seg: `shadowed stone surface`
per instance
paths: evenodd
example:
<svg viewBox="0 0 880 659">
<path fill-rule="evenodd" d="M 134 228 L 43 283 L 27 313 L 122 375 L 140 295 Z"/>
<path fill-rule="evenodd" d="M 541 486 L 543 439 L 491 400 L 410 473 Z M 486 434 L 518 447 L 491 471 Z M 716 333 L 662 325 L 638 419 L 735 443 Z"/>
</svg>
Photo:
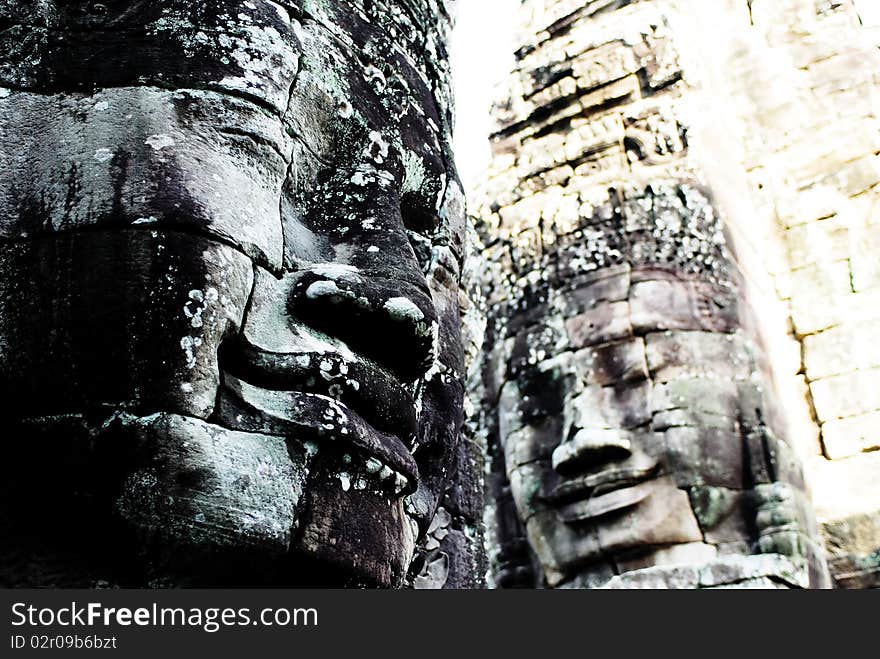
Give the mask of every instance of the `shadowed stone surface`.
<svg viewBox="0 0 880 659">
<path fill-rule="evenodd" d="M 0 0 L 0 389 L 8 432 L 1 509 L 0 582 L 33 586 L 145 585 L 402 586 L 416 577 L 428 552 L 440 552 L 446 571 L 431 570 L 433 588 L 480 584 L 480 537 L 472 532 L 481 508 L 478 445 L 462 442 L 464 375 L 459 286 L 465 234 L 465 204 L 450 152 L 451 104 L 446 46 L 452 16 L 445 0 L 192 2 L 177 0 L 95 3 Z M 438 507 L 453 539 L 438 549 L 429 534 Z M 86 537 L 67 526 L 89 527 Z"/>
</svg>

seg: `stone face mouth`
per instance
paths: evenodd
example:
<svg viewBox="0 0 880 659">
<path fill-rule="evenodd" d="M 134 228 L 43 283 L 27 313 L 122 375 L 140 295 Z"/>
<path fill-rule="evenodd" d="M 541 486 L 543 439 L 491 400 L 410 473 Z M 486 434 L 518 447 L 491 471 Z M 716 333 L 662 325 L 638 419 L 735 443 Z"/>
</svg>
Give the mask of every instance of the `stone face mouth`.
<svg viewBox="0 0 880 659">
<path fill-rule="evenodd" d="M 656 462 L 648 466 L 608 469 L 602 472 L 565 480 L 543 496 L 544 500 L 557 509 L 558 514 L 567 523 L 582 522 L 636 505 L 651 495 L 650 481 L 656 476 L 659 466 Z"/>
<path fill-rule="evenodd" d="M 558 512 L 563 521 L 569 524 L 583 522 L 634 506 L 650 496 L 651 490 L 649 482 L 623 488 L 601 494 L 596 494 L 585 500 L 577 502 L 561 507 Z"/>
<path fill-rule="evenodd" d="M 223 372 L 256 387 L 272 391 L 293 391 L 323 395 L 338 400 L 358 413 L 379 431 L 400 437 L 403 442 L 411 444 L 418 430 L 418 418 L 411 388 L 404 386 L 395 374 L 375 362 L 351 351 L 343 351 L 336 345 L 315 349 L 304 348 L 297 352 L 275 352 L 254 346 L 242 335 L 220 347 L 219 362 Z"/>
<path fill-rule="evenodd" d="M 222 381 L 216 414 L 220 423 L 234 429 L 295 437 L 305 443 L 313 442 L 308 451 L 330 446 L 344 455 L 348 462 L 341 468 L 354 475 L 354 484 L 358 485 L 358 477 L 386 492 L 397 495 L 414 492 L 418 482 L 418 468 L 410 450 L 417 428 L 416 408 L 412 395 L 392 374 L 363 358 L 316 351 L 284 354 L 266 353 L 241 340 L 221 350 Z"/>
</svg>

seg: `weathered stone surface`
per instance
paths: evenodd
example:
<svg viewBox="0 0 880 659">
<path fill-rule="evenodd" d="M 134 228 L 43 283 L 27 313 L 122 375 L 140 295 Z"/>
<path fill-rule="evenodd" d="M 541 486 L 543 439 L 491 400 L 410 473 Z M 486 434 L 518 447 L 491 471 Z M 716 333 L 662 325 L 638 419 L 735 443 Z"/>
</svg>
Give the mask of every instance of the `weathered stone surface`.
<svg viewBox="0 0 880 659">
<path fill-rule="evenodd" d="M 720 487 L 700 485 L 688 489 L 692 507 L 706 541 L 716 544 L 735 542 L 749 536 L 748 520 L 750 516 L 749 503 L 741 490 L 736 490 Z"/>
<path fill-rule="evenodd" d="M 745 339 L 737 334 L 722 334 L 711 332 L 673 332 L 648 334 L 645 339 L 648 368 L 653 378 L 661 382 L 693 377 L 711 377 L 729 379 L 748 379 L 754 368 L 752 353 Z"/>
<path fill-rule="evenodd" d="M 122 436 L 117 441 L 131 442 L 131 471 L 125 477 L 115 505 L 124 525 L 137 539 L 157 573 L 166 577 L 172 575 L 185 583 L 205 584 L 217 579 L 230 579 L 224 560 L 270 560 L 275 562 L 290 550 L 291 535 L 301 502 L 307 471 L 305 457 L 288 451 L 284 438 L 232 431 L 194 419 L 173 415 L 162 414 L 123 422 Z"/>
<path fill-rule="evenodd" d="M 880 367 L 822 379 L 811 383 L 811 388 L 818 419 L 823 422 L 865 414 L 880 409 Z"/>
<path fill-rule="evenodd" d="M 717 548 L 713 545 L 701 542 L 675 544 L 667 548 L 660 548 L 645 555 L 619 559 L 616 563 L 619 575 L 661 565 L 665 566 L 698 565 L 705 564 L 715 559 L 717 555 Z"/>
<path fill-rule="evenodd" d="M 880 249 L 880 226 L 869 226 L 853 232 L 852 237 L 853 248 L 851 253 L 852 287 L 855 292 L 859 292 L 880 286 L 880 266 L 877 262 L 876 256 Z M 880 176 L 880 171 L 875 170 L 873 174 L 875 178 Z"/>
<path fill-rule="evenodd" d="M 617 302 L 598 305 L 591 310 L 567 320 L 566 325 L 571 345 L 576 348 L 595 345 L 628 338 L 632 336 L 632 329 L 629 312 L 629 304 L 625 302 Z"/>
<path fill-rule="evenodd" d="M 743 451 L 743 440 L 738 434 L 710 428 L 670 428 L 665 434 L 670 454 L 671 468 L 676 477 L 678 485 L 683 487 L 707 485 L 741 490 L 745 485 L 745 477 L 742 459 Z"/>
<path fill-rule="evenodd" d="M 880 366 L 880 346 L 876 340 L 880 327 L 880 322 L 875 321 L 862 324 L 837 326 L 816 334 L 805 337 L 803 342 L 804 360 L 807 375 L 810 380 L 817 380 L 850 372 Z"/>
<path fill-rule="evenodd" d="M 0 391 L 22 417 L 85 411 L 98 407 L 147 414 L 162 410 L 206 419 L 213 412 L 220 378 L 217 353 L 223 339 L 240 327 L 252 283 L 252 266 L 247 258 L 228 246 L 179 232 L 161 232 L 127 228 L 123 231 L 56 234 L 31 241 L 0 244 L 0 352 Z"/>
<path fill-rule="evenodd" d="M 303 577 L 319 585 L 324 579 L 331 583 L 335 575 L 338 579 L 336 586 L 370 586 L 393 587 L 402 585 L 415 549 L 416 529 L 415 522 L 410 523 L 403 508 L 403 501 L 397 500 L 389 507 L 387 499 L 383 495 L 365 490 L 351 489 L 345 492 L 334 477 L 335 466 L 326 464 L 317 476 L 311 474 L 305 513 L 301 523 L 302 531 L 294 542 L 294 550 L 309 562 L 316 561 L 329 573 Z M 374 521 L 371 525 L 361 524 L 352 529 L 351 522 L 365 513 Z"/>
<path fill-rule="evenodd" d="M 846 315 L 846 309 L 841 307 L 852 293 L 851 274 L 847 260 L 815 264 L 792 272 L 792 318 L 796 332 L 800 335 L 806 335 L 821 331 L 839 323 Z"/>
<path fill-rule="evenodd" d="M 79 447 L 104 437 L 125 414 L 166 420 L 129 432 L 119 451 L 143 449 L 133 464 L 78 447 L 79 460 L 105 465 L 108 475 L 84 487 L 83 525 L 100 518 L 100 542 L 125 567 L 102 578 L 132 585 L 404 585 L 417 546 L 448 491 L 451 525 L 463 533 L 477 524 L 481 484 L 474 445 L 462 446 L 465 347 L 461 335 L 460 283 L 467 216 L 450 149 L 452 109 L 446 45 L 451 19 L 448 2 L 323 3 L 224 0 L 211 6 L 188 2 L 72 3 L 0 1 L 0 391 L 13 406 L 22 444 L 35 444 L 62 435 L 70 415 Z M 42 538 L 31 585 L 41 585 L 41 564 L 71 563 L 71 583 L 91 577 L 66 537 Z M 459 584 L 469 569 L 480 582 L 480 532 L 447 548 Z M 132 474 L 115 523 L 104 524 L 117 479 Z M 244 477 L 261 473 L 263 453 L 273 473 L 253 484 Z M 73 485 L 67 479 L 47 486 L 60 499 Z"/>
<path fill-rule="evenodd" d="M 678 489 L 672 478 L 666 477 L 655 480 L 650 487 L 655 491 L 620 522 L 598 525 L 598 534 L 600 545 L 606 553 L 614 554 L 628 548 L 683 544 L 702 541 L 703 537 L 689 504 L 686 493 Z"/>
<path fill-rule="evenodd" d="M 624 384 L 614 387 L 606 387 L 588 386 L 575 398 L 571 400 L 571 417 L 573 426 L 580 428 L 621 428 L 630 429 L 645 425 L 650 419 L 650 399 L 652 392 L 651 383 L 641 382 L 629 386 Z"/>
<path fill-rule="evenodd" d="M 880 452 L 871 452 L 856 456 L 834 460 L 818 457 L 805 464 L 805 468 L 811 488 L 824 493 L 822 498 L 815 500 L 817 518 L 822 524 L 859 515 L 872 514 L 880 505 L 880 492 L 876 485 L 876 476 L 880 463 Z"/>
<path fill-rule="evenodd" d="M 648 373 L 645 355 L 645 343 L 640 337 L 631 340 L 600 346 L 593 349 L 586 349 L 575 353 L 574 358 L 577 367 L 581 372 L 582 379 L 588 384 L 597 384 L 603 386 L 614 385 L 630 381 L 647 379 Z"/>
<path fill-rule="evenodd" d="M 554 511 L 546 511 L 530 518 L 526 525 L 529 542 L 536 554 L 540 556 L 546 582 L 552 587 L 566 580 L 567 574 L 571 572 L 573 567 L 601 559 L 601 550 L 594 530 L 589 528 L 577 531 L 566 525 L 560 524 Z"/>
<path fill-rule="evenodd" d="M 733 418 L 738 417 L 739 389 L 734 381 L 704 378 L 687 378 L 674 380 L 656 385 L 651 403 L 654 413 L 680 409 L 696 411 L 718 416 Z"/>
<path fill-rule="evenodd" d="M 630 302 L 632 310 L 632 322 L 634 330 L 637 334 L 666 330 L 703 330 L 723 332 L 733 332 L 737 325 L 737 311 L 734 301 L 726 294 L 699 287 L 688 281 L 660 280 L 638 282 L 633 284 Z"/>
<path fill-rule="evenodd" d="M 630 287 L 630 269 L 627 265 L 619 268 L 604 269 L 592 275 L 582 275 L 575 278 L 572 290 L 565 296 L 563 301 L 565 305 L 564 312 L 567 318 L 593 309 L 601 302 L 618 302 L 626 300 Z"/>
<path fill-rule="evenodd" d="M 880 412 L 873 412 L 868 414 L 835 421 L 826 422 L 822 427 L 822 438 L 826 453 L 829 458 L 834 459 L 849 457 L 862 452 L 868 452 L 880 449 Z"/>
<path fill-rule="evenodd" d="M 834 217 L 790 228 L 786 233 L 786 237 L 789 248 L 789 254 L 792 267 L 797 268 L 803 267 L 817 262 L 836 261 L 844 258 L 848 255 L 850 238 L 845 221 L 838 217 Z"/>
<path fill-rule="evenodd" d="M 880 527 L 880 516 L 874 513 L 851 516 L 822 524 L 822 532 L 829 555 L 829 563 L 837 588 L 877 588 L 880 584 L 880 550 L 877 546 L 876 538 Z"/>
<path fill-rule="evenodd" d="M 11 240 L 86 228 L 121 229 L 182 229 L 231 242 L 254 259 L 280 268 L 284 243 L 278 202 L 288 165 L 291 142 L 280 121 L 267 115 L 258 105 L 215 92 L 189 89 L 174 91 L 144 86 L 107 89 L 93 95 L 56 96 L 16 91 L 0 101 L 0 236 Z M 242 197 L 250 200 L 246 206 L 238 202 Z"/>
<path fill-rule="evenodd" d="M 739 556 L 737 557 L 724 557 L 703 566 L 655 567 L 622 574 L 614 578 L 604 587 L 611 589 L 631 588 L 640 589 L 749 588 L 766 589 L 807 587 L 804 578 L 805 572 L 804 568 L 781 556 Z"/>
<path fill-rule="evenodd" d="M 553 451 L 557 446 L 563 433 L 563 420 L 558 417 L 550 417 L 539 424 L 534 424 L 524 427 L 520 430 L 508 433 L 505 437 L 503 445 L 507 471 L 511 472 L 516 467 L 540 460 L 549 460 Z"/>
<path fill-rule="evenodd" d="M 483 404 L 489 440 L 510 477 L 494 510 L 506 510 L 502 499 L 512 496 L 528 526 L 528 539 L 537 559 L 536 570 L 521 569 L 522 578 L 547 587 L 596 587 L 605 582 L 682 587 L 799 587 L 805 582 L 787 578 L 786 568 L 748 570 L 700 583 L 700 569 L 727 555 L 757 566 L 761 550 L 787 553 L 804 564 L 808 584 L 822 588 L 826 565 L 809 540 L 817 533 L 804 498 L 760 500 L 754 486 L 782 485 L 800 491 L 804 480 L 786 443 L 785 417 L 775 399 L 773 349 L 763 338 L 765 272 L 750 250 L 778 238 L 764 215 L 744 228 L 738 224 L 754 209 L 744 208 L 739 174 L 728 175 L 744 146 L 720 140 L 693 118 L 707 115 L 693 83 L 700 78 L 699 53 L 714 46 L 681 31 L 703 6 L 682 13 L 667 3 L 547 3 L 524 1 L 525 28 L 511 81 L 495 108 L 494 160 L 479 229 L 495 260 L 507 249 L 515 275 L 505 275 L 506 264 L 484 270 L 480 278 L 487 300 L 487 337 L 492 353 L 502 350 L 494 336 L 515 336 L 532 349 L 517 348 L 517 368 L 507 369 L 499 415 L 490 397 Z M 522 546 L 522 534 L 506 519 L 488 534 L 500 547 Z M 861 149 L 856 140 L 847 140 L 832 156 L 843 165 Z M 764 120 L 783 122 L 796 108 L 778 93 L 779 113 Z M 558 341 L 546 330 L 562 320 L 569 341 Z M 499 382 L 497 364 L 487 363 L 487 381 Z M 792 349 L 791 374 L 801 369 L 799 350 Z M 824 176 L 819 158 L 809 160 L 815 176 Z M 728 98 L 724 89 L 711 98 Z"/>
</svg>

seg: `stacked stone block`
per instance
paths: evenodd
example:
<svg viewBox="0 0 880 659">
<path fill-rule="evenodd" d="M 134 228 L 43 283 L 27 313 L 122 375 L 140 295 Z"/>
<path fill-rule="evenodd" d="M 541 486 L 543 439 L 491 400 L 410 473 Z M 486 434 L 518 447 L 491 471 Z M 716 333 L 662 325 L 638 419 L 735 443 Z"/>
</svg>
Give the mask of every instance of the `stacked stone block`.
<svg viewBox="0 0 880 659">
<path fill-rule="evenodd" d="M 787 333 L 798 349 L 794 359 L 771 353 L 779 378 L 790 391 L 801 390 L 811 410 L 813 430 L 802 424 L 802 444 L 836 582 L 843 587 L 875 587 L 880 584 L 880 536 L 877 532 L 880 491 L 875 482 L 880 469 L 878 422 L 880 418 L 880 356 L 877 352 L 878 308 L 878 184 L 880 180 L 880 150 L 877 96 L 880 70 L 880 34 L 873 2 L 858 1 L 757 0 L 744 7 L 738 2 L 689 3 L 691 22 L 680 29 L 694 35 L 705 65 L 701 73 L 706 98 L 700 103 L 706 116 L 716 112 L 717 132 L 726 132 L 727 141 L 714 140 L 712 153 L 725 164 L 716 167 L 715 178 L 742 180 L 736 201 L 726 205 L 728 224 L 741 236 L 740 251 L 748 251 L 753 268 L 749 274 L 783 304 L 789 319 Z"/>
</svg>

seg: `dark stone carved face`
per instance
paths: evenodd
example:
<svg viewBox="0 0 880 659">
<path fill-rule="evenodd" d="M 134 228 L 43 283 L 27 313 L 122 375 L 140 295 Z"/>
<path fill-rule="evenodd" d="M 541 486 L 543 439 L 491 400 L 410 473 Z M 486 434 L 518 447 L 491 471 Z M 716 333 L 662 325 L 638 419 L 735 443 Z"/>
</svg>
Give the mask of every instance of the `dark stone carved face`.
<svg viewBox="0 0 880 659">
<path fill-rule="evenodd" d="M 458 311 L 458 283 L 464 210 L 448 146 L 442 16 L 418 23 L 404 10 L 388 13 L 351 3 L 242 1 L 0 2 L 0 394 L 7 404 L 4 423 L 16 423 L 11 471 L 29 475 L 9 481 L 3 496 L 38 488 L 51 518 L 92 519 L 104 529 L 98 549 L 46 538 L 46 529 L 32 529 L 34 554 L 46 565 L 76 565 L 80 579 L 132 582 L 398 585 L 441 494 L 461 422 L 461 353 Z M 112 554 L 118 570 L 104 575 L 79 559 L 87 552 Z M 52 583 L 52 567 L 40 567 L 23 580 Z"/>
</svg>

